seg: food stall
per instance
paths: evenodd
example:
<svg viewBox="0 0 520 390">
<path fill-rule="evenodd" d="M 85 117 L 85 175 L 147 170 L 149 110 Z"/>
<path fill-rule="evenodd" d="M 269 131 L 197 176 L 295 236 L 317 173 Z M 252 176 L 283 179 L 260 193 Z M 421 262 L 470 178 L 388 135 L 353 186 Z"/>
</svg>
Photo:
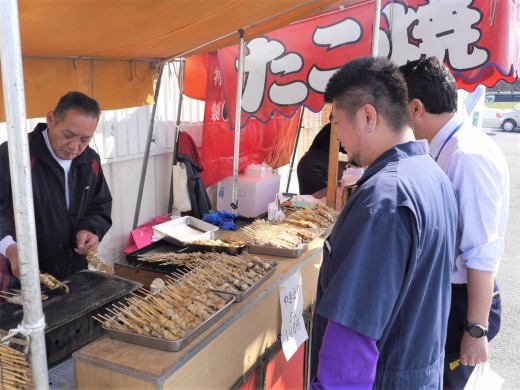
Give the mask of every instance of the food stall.
<svg viewBox="0 0 520 390">
<path fill-rule="evenodd" d="M 238 231 L 225 231 L 193 217 L 180 217 L 154 226 L 154 232 L 161 239 L 127 255 L 128 263 L 115 263 L 115 276 L 94 254 L 89 254 L 90 263 L 97 268 L 73 274 L 57 286 L 56 291 L 43 290 L 48 296 L 43 303 L 43 311 L 48 318 L 45 332 L 49 366 L 53 365 L 72 353 L 76 388 L 120 388 L 137 385 L 141 388 L 207 388 L 212 386 L 227 388 L 246 386 L 248 381 L 264 382 L 270 374 L 289 382 L 303 388 L 306 378 L 306 344 L 301 344 L 287 360 L 280 351 L 280 344 L 284 313 L 281 309 L 281 290 L 288 287 L 288 280 L 295 275 L 301 279 L 298 283 L 299 314 L 305 314 L 296 324 L 308 332 L 320 263 L 323 238 L 328 235 L 337 215 L 335 211 L 320 205 L 299 208 L 293 205 L 284 208 L 285 220 L 270 223 L 258 218 L 251 223 L 240 221 Z M 0 305 L 0 328 L 14 328 L 24 312 L 21 306 L 10 300 Z M 202 319 L 185 332 L 174 334 L 174 326 L 180 324 L 187 330 L 186 322 L 178 320 L 190 311 Z M 201 315 L 201 295 L 209 300 L 210 293 L 221 298 L 221 306 L 207 302 L 208 318 Z M 166 308 L 172 302 L 169 318 L 154 310 Z M 296 301 L 297 295 L 290 292 L 290 299 Z M 129 320 L 138 320 L 133 326 Z M 203 376 L 199 367 L 205 367 Z M 143 333 L 146 326 L 152 328 Z M 226 356 L 218 360 L 214 356 Z"/>
<path fill-rule="evenodd" d="M 207 330 L 188 344 L 180 351 L 170 352 L 116 340 L 108 336 L 104 336 L 73 354 L 73 358 L 78 388 L 123 388 L 138 387 L 143 389 L 166 388 L 230 388 L 247 380 L 249 374 L 258 376 L 258 367 L 269 348 L 279 343 L 281 323 L 279 288 L 293 274 L 300 273 L 302 278 L 303 308 L 310 307 L 315 297 L 317 277 L 321 260 L 321 239 L 316 239 L 299 258 L 293 258 L 259 255 L 263 259 L 274 261 L 277 265 L 274 274 L 253 293 L 242 302 L 232 304 L 231 309 Z M 301 350 L 294 360 L 299 360 L 298 370 L 293 375 L 301 374 L 300 383 L 304 382 L 304 371 L 303 354 Z"/>
<path fill-rule="evenodd" d="M 149 336 L 148 329 L 143 336 L 144 323 L 152 328 L 149 313 L 161 311 L 167 317 L 164 300 L 153 309 L 144 309 L 145 303 L 132 301 L 140 307 L 119 305 L 121 321 L 116 323 L 109 317 L 101 317 L 107 334 L 73 354 L 77 388 L 123 388 L 138 383 L 140 388 L 237 388 L 251 380 L 264 382 L 272 360 L 283 380 L 296 383 L 302 388 L 306 382 L 306 344 L 301 344 L 290 359 L 286 359 L 280 351 L 280 344 L 284 334 L 281 295 L 292 276 L 301 277 L 298 287 L 301 306 L 306 319 L 298 320 L 298 326 L 310 333 L 310 315 L 315 295 L 324 236 L 329 234 L 337 213 L 323 206 L 318 206 L 314 209 L 299 209 L 289 214 L 284 222 L 270 223 L 260 220 L 242 224 L 238 232 L 217 231 L 190 217 L 182 217 L 156 226 L 154 230 L 162 239 L 127 256 L 130 264 L 116 264 L 115 272 L 122 276 L 138 280 L 152 289 L 159 279 L 166 280 L 166 287 L 144 298 L 152 300 L 169 287 L 176 288 L 178 281 L 172 282 L 172 278 L 193 278 L 188 288 L 164 295 L 170 297 L 204 295 L 202 287 L 234 296 L 202 324 L 200 333 L 198 328 L 179 335 L 171 341 Z M 249 267 L 257 269 L 258 277 L 243 268 L 241 275 L 226 266 L 248 261 Z M 192 304 L 184 299 L 182 308 L 178 307 L 169 317 L 184 328 L 186 323 L 177 315 Z M 215 239 L 184 241 L 192 232 L 201 236 L 211 233 Z M 318 226 L 312 220 L 326 213 L 330 212 L 328 222 Z M 180 271 L 190 260 L 196 263 L 196 268 Z M 302 235 L 300 240 L 289 243 L 295 235 Z M 182 244 L 187 245 L 188 253 L 183 252 Z M 182 231 L 182 236 L 176 236 L 175 231 Z M 294 223 L 309 225 L 300 228 Z M 170 322 L 169 330 L 177 326 Z M 232 289 L 223 289 L 225 284 Z M 146 359 L 135 358 L 146 355 Z M 195 280 L 198 271 L 201 276 Z"/>
<path fill-rule="evenodd" d="M 278 307 L 280 287 L 294 274 L 301 273 L 302 279 L 304 308 L 310 307 L 314 296 L 319 263 L 321 259 L 321 239 L 317 238 L 304 251 L 294 258 L 279 258 L 275 255 L 260 255 L 277 263 L 276 271 L 256 291 L 241 302 L 232 304 L 228 312 L 179 351 L 169 352 L 130 343 L 104 336 L 76 352 L 73 357 L 75 366 L 78 387 L 136 387 L 137 383 L 144 387 L 232 387 L 252 370 L 269 348 L 276 344 L 280 332 L 281 316 Z M 124 49 L 139 46 L 135 42 L 117 45 L 110 40 L 97 39 L 119 48 L 114 54 L 107 49 L 86 49 L 78 55 L 78 51 L 64 50 L 61 38 L 55 55 L 63 56 L 60 60 L 66 67 L 75 85 L 86 84 L 92 94 L 104 85 L 110 90 L 100 97 L 107 100 L 105 107 L 114 107 L 114 102 L 107 98 L 115 88 L 105 81 L 116 74 L 126 80 L 142 80 L 144 72 L 148 81 L 154 78 L 157 68 L 143 70 L 155 61 L 150 60 L 160 58 L 162 63 L 172 59 L 165 56 L 165 45 L 171 45 L 171 35 L 163 33 L 162 45 L 150 45 L 147 39 L 140 41 L 141 48 L 157 48 L 153 55 L 147 52 L 150 61 L 137 71 L 136 61 L 141 65 L 142 58 L 120 61 L 130 57 Z M 32 47 L 33 51 L 25 49 L 27 68 L 40 73 L 42 68 L 48 69 L 51 58 L 41 58 L 41 52 Z M 317 9 L 318 5 L 329 4 L 333 1 L 305 3 L 306 9 L 292 14 L 291 20 Z M 94 65 L 109 64 L 110 71 L 103 77 L 93 77 Z M 18 239 L 22 247 L 34 250 L 34 237 L 27 238 L 22 235 Z M 15 112 L 17 127 L 23 128 L 25 106 Z M 97 16 L 112 13 L 93 8 L 80 16 L 91 15 L 94 21 Z M 29 165 L 27 151 L 22 149 L 20 172 Z M 22 92 L 7 100 L 14 102 L 24 101 L 23 83 L 18 82 L 18 89 L 22 84 Z M 116 18 L 128 25 L 132 31 L 137 31 L 132 18 Z M 30 273 L 25 286 L 37 284 L 37 274 Z M 36 325 L 40 319 L 40 314 L 36 309 L 28 325 Z M 29 35 L 52 46 L 49 41 L 33 31 Z M 23 184 L 15 183 L 16 192 L 28 194 Z M 32 216 L 29 211 L 27 231 L 32 231 Z M 191 33 L 205 30 L 199 25 L 193 24 Z M 34 90 L 48 92 L 37 83 L 33 83 Z M 130 67 L 130 77 L 117 66 Z M 63 79 L 62 68 L 54 67 L 55 73 Z M 118 58 L 113 62 L 102 54 L 98 59 L 99 52 Z M 53 78 L 48 78 L 57 94 L 61 93 L 60 88 L 55 88 Z M 191 53 L 190 49 L 176 51 L 175 55 Z M 32 96 L 31 101 L 46 101 L 40 96 Z M 133 96 L 126 89 L 121 88 L 121 95 Z M 80 41 L 87 35 L 84 29 L 80 29 Z M 148 88 L 139 96 L 151 96 Z M 33 363 L 38 361 L 39 354 L 33 353 Z M 22 200 L 30 205 L 30 197 L 24 196 Z M 236 34 L 228 34 L 228 41 L 236 38 Z M 43 108 L 31 106 L 32 113 Z M 29 306 L 27 302 L 33 297 L 27 296 L 23 305 Z M 111 31 L 115 28 L 109 23 L 104 23 Z M 261 29 L 254 27 L 252 37 Z M 25 28 L 37 23 L 24 23 Z M 20 266 L 30 269 L 28 262 Z M 83 53 L 89 53 L 92 57 L 85 58 Z M 74 23 L 74 18 L 62 18 Z M 37 342 L 30 347 L 36 351 Z M 260 21 L 250 21 L 253 26 Z M 27 11 L 28 7 L 21 7 L 22 11 Z M 216 27 L 220 23 L 208 23 Z M 21 79 L 12 77 L 15 83 Z M 56 17 L 62 16 L 52 10 Z M 45 379 L 44 375 L 40 375 L 40 381 Z M 14 121 L 7 115 L 8 122 Z M 71 39 L 77 45 L 79 40 Z M 134 10 L 136 14 L 144 10 Z M 229 20 L 237 20 L 228 16 Z M 27 258 L 35 259 L 34 255 Z M 219 31 L 216 35 L 225 33 Z"/>
<path fill-rule="evenodd" d="M 317 11 L 334 1 L 326 0 L 257 3 L 253 1 L 193 3 L 189 8 L 184 2 L 134 2 L 122 5 L 103 2 L 70 5 L 45 2 L 35 3 L 24 1 L 2 0 L 0 9 L 2 44 L 0 48 L 3 91 L 0 115 L 7 123 L 9 141 L 17 147 L 9 149 L 10 160 L 18 162 L 11 165 L 14 205 L 23 292 L 24 321 L 21 325 L 26 336 L 32 336 L 28 352 L 36 387 L 47 388 L 48 382 L 44 335 L 45 322 L 41 305 L 33 208 L 28 146 L 26 131 L 26 96 L 24 82 L 28 85 L 27 110 L 30 118 L 45 115 L 47 103 L 69 90 L 81 90 L 96 98 L 106 109 L 112 109 L 150 104 L 155 79 L 160 65 L 191 53 L 235 42 L 239 30 L 246 32 L 246 37 L 256 35 Z M 63 31 L 67 31 L 67 39 L 63 41 Z"/>
</svg>

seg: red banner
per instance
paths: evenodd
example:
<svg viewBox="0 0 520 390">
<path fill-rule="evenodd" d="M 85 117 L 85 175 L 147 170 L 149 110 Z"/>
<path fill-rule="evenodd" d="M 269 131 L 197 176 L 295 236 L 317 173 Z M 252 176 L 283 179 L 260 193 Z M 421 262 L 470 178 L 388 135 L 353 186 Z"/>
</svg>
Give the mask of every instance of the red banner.
<svg viewBox="0 0 520 390">
<path fill-rule="evenodd" d="M 323 106 L 323 93 L 330 77 L 339 67 L 353 58 L 370 55 L 373 37 L 374 1 L 309 18 L 247 42 L 242 103 L 240 154 L 240 172 L 247 164 L 265 161 L 275 168 L 289 162 L 298 122 L 293 116 L 304 106 L 317 113 Z M 491 1 L 487 0 L 382 0 L 379 35 L 378 54 L 390 58 L 399 64 L 425 56 L 436 56 L 443 59 L 454 75 L 460 88 L 471 91 L 479 84 L 493 86 L 499 79 L 512 82 L 516 79 L 519 56 L 518 6 L 514 0 Z M 233 173 L 234 138 L 238 45 L 205 56 L 197 56 L 188 60 L 185 87 L 186 96 L 206 99 L 205 121 L 201 154 L 204 166 L 203 179 L 207 186 Z"/>
<path fill-rule="evenodd" d="M 518 59 L 518 38 L 517 7 L 514 0 L 493 1 L 485 0 L 424 0 L 396 1 L 384 0 L 382 4 L 379 35 L 379 55 L 388 57 L 400 64 L 426 56 L 436 56 L 443 59 L 457 80 L 459 87 L 471 91 L 479 84 L 493 86 L 500 78 L 512 83 L 516 78 Z M 242 103 L 242 125 L 246 124 L 251 116 L 265 123 L 276 113 L 289 118 L 303 105 L 316 113 L 323 107 L 323 93 L 330 76 L 344 63 L 354 58 L 371 54 L 374 3 L 370 2 L 315 17 L 293 24 L 247 42 Z M 230 108 L 230 118 L 233 128 L 236 89 L 238 46 L 218 50 L 225 95 Z"/>
<path fill-rule="evenodd" d="M 222 179 L 233 174 L 235 131 L 230 128 L 229 121 L 230 111 L 224 96 L 223 82 L 221 72 L 216 53 L 209 53 L 207 62 L 208 72 L 202 145 L 200 153 L 204 169 L 201 176 L 206 187 Z M 299 114 L 292 118 L 274 117 L 266 125 L 254 119 L 250 120 L 245 127 L 241 128 L 240 135 L 239 166 L 240 173 L 249 164 L 265 162 L 274 169 L 289 163 L 299 123 Z"/>
</svg>

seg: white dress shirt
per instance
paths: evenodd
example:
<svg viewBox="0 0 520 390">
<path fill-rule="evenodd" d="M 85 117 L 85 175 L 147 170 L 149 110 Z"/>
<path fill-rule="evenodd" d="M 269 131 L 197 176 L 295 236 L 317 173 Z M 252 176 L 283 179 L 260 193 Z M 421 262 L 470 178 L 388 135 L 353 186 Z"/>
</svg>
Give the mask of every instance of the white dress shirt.
<svg viewBox="0 0 520 390">
<path fill-rule="evenodd" d="M 509 195 L 509 176 L 507 163 L 503 154 L 493 140 L 479 129 L 472 126 L 467 119 L 464 124 L 462 118 L 456 115 L 435 135 L 430 144 L 430 153 L 453 183 L 458 196 L 459 206 L 459 226 L 458 249 L 452 274 L 452 283 L 467 283 L 467 268 L 497 273 L 501 256 L 504 250 L 504 238 L 508 215 Z M 446 143 L 444 142 L 460 123 L 463 123 Z"/>
</svg>

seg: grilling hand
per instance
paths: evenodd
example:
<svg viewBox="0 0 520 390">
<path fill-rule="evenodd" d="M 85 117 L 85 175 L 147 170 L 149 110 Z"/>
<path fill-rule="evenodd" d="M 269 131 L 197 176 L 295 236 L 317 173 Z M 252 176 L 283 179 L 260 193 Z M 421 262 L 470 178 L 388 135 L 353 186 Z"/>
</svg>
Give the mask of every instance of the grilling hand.
<svg viewBox="0 0 520 390">
<path fill-rule="evenodd" d="M 91 232 L 84 230 L 80 230 L 76 235 L 76 242 L 77 248 L 74 248 L 76 252 L 82 255 L 85 255 L 85 250 L 89 248 L 97 248 L 99 244 L 99 237 L 95 234 Z"/>
<path fill-rule="evenodd" d="M 20 279 L 20 274 L 18 256 L 18 252 L 17 245 L 18 244 L 14 243 L 8 247 L 6 251 L 6 255 L 11 265 L 11 270 L 13 274 L 16 278 Z"/>
</svg>

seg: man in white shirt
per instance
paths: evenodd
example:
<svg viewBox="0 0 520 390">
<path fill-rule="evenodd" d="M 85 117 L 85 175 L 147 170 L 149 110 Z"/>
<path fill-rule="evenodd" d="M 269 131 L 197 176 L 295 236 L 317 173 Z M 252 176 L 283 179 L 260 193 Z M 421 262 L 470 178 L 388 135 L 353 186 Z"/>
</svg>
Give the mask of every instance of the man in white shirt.
<svg viewBox="0 0 520 390">
<path fill-rule="evenodd" d="M 497 145 L 482 132 L 456 114 L 457 104 L 457 89 L 455 80 L 443 63 L 434 57 L 408 62 L 400 68 L 407 82 L 409 98 L 409 110 L 416 138 L 429 140 L 430 154 L 451 180 L 456 189 L 459 202 L 459 219 L 458 246 L 452 274 L 452 302 L 447 334 L 444 380 L 444 389 L 462 389 L 476 364 L 488 361 L 488 342 L 498 333 L 500 326 L 501 305 L 495 278 L 504 248 L 504 238 L 508 215 L 509 195 L 509 176 L 506 160 Z"/>
</svg>

